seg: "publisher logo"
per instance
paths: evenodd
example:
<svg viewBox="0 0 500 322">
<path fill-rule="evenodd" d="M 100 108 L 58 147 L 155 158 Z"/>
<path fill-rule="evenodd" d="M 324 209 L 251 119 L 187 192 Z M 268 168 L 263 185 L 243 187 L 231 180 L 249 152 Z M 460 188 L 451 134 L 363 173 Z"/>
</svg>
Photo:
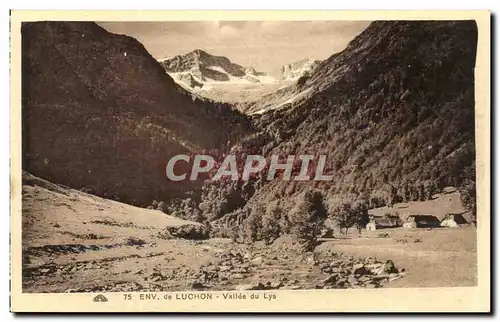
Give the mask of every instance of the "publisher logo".
<svg viewBox="0 0 500 322">
<path fill-rule="evenodd" d="M 100 294 L 98 295 L 93 298 L 93 302 L 107 302 L 108 300 L 104 295 Z"/>
</svg>

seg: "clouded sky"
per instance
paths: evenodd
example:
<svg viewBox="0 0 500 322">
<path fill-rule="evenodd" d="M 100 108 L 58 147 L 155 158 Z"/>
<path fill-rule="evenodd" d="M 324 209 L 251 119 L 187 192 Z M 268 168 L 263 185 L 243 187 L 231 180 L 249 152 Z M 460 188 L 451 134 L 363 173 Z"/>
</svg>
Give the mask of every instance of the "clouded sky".
<svg viewBox="0 0 500 322">
<path fill-rule="evenodd" d="M 257 70 L 272 73 L 277 72 L 282 65 L 305 58 L 324 59 L 335 53 L 340 51 L 357 35 L 368 26 L 369 22 L 362 21 L 235 21 L 198 21 L 194 22 L 100 22 L 99 24 L 110 32 L 129 35 L 141 41 L 148 51 L 156 58 L 163 58 L 186 53 L 196 49 L 202 49 L 212 54 L 225 56 L 235 63 L 248 67 L 253 67 Z"/>
</svg>

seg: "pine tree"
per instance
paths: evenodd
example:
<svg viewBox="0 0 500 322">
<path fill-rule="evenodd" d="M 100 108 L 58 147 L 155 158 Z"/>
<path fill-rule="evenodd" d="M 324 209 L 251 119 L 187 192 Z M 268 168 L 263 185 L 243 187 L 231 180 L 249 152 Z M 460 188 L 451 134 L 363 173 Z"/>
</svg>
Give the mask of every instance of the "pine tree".
<svg viewBox="0 0 500 322">
<path fill-rule="evenodd" d="M 319 191 L 307 191 L 307 192 L 299 196 L 297 204 L 292 210 L 290 214 L 290 220 L 292 227 L 291 231 L 298 239 L 304 247 L 304 249 L 310 251 L 316 246 L 317 239 L 320 233 L 327 215 L 327 212 L 323 202 L 323 197 Z"/>
</svg>

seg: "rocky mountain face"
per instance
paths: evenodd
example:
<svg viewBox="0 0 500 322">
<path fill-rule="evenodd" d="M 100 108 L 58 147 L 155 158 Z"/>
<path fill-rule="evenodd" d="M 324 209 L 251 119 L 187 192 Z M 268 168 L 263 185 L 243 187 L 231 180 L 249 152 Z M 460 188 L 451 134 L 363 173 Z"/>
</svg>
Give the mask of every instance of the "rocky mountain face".
<svg viewBox="0 0 500 322">
<path fill-rule="evenodd" d="M 232 62 L 227 58 L 223 56 L 218 56 L 212 55 L 200 49 L 198 49 L 183 55 L 179 55 L 159 61 L 168 74 L 181 81 L 188 75 L 193 78 L 199 83 L 212 82 L 228 82 L 236 80 L 245 80 L 249 82 L 256 83 L 260 82 L 259 76 L 263 76 L 266 74 L 255 71 L 253 68 L 246 68 Z"/>
<path fill-rule="evenodd" d="M 305 59 L 282 66 L 281 70 L 281 79 L 277 82 L 281 86 L 274 90 L 263 93 L 257 98 L 253 100 L 248 100 L 243 102 L 239 102 L 238 107 L 239 110 L 249 115 L 262 114 L 271 110 L 286 108 L 291 104 L 305 96 L 309 92 L 299 90 L 305 81 L 319 65 L 321 61 L 312 59 Z"/>
<path fill-rule="evenodd" d="M 128 36 L 112 34 L 93 23 L 83 22 L 36 22 L 22 24 L 22 90 L 23 168 L 37 176 L 78 189 L 83 188 L 94 194 L 135 204 L 148 205 L 153 199 L 166 200 L 173 196 L 183 195 L 183 191 L 197 189 L 199 183 L 173 183 L 168 181 L 165 175 L 165 164 L 172 155 L 207 150 L 224 151 L 228 145 L 234 144 L 242 134 L 252 130 L 247 117 L 231 109 L 229 105 L 216 103 L 195 96 L 178 87 L 161 66 L 138 41 Z M 236 75 L 245 73 L 236 66 L 229 64 L 228 70 Z"/>
<path fill-rule="evenodd" d="M 278 95 L 274 107 L 255 114 L 254 121 L 261 129 L 260 133 L 250 136 L 233 148 L 233 152 L 290 155 L 304 154 L 327 155 L 326 172 L 334 177 L 334 181 L 312 182 L 266 181 L 261 177 L 249 182 L 211 185 L 204 187 L 204 197 L 200 208 L 217 223 L 231 231 L 246 224 L 256 228 L 255 218 L 249 217 L 257 208 L 261 214 L 276 213 L 276 209 L 281 209 L 283 214 L 288 214 L 298 196 L 305 191 L 316 188 L 332 203 L 345 198 L 365 199 L 373 208 L 385 203 L 387 193 L 394 200 L 406 201 L 421 200 L 448 185 L 465 189 L 469 196 L 475 196 L 474 90 L 474 74 L 477 40 L 477 27 L 474 21 L 379 21 L 373 23 L 349 44 L 346 49 L 321 62 L 311 75 L 301 78 L 293 89 Z M 268 96 L 262 104 L 270 102 Z M 253 108 L 258 111 L 258 101 Z"/>
<path fill-rule="evenodd" d="M 320 61 L 312 59 L 302 59 L 304 60 L 297 61 L 283 66 L 281 70 L 281 79 L 293 79 L 298 78 L 305 75 L 309 75 L 319 65 Z"/>
<path fill-rule="evenodd" d="M 245 68 L 239 65 L 232 63 L 228 58 L 221 56 L 215 56 L 199 49 L 193 51 L 184 55 L 178 55 L 172 58 L 166 59 L 160 62 L 167 72 L 184 72 L 188 71 L 195 72 L 207 72 L 206 77 L 216 79 L 221 76 L 217 73 L 217 69 L 221 68 L 225 70 L 227 74 L 236 77 L 241 77 L 245 75 Z M 202 80 L 204 80 L 204 74 L 198 74 L 198 77 Z"/>
</svg>

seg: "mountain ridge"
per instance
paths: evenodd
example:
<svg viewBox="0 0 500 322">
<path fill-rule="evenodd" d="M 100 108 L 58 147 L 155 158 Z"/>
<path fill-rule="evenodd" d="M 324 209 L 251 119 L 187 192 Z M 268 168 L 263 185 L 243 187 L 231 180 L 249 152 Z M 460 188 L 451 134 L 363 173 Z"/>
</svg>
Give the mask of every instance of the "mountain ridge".
<svg viewBox="0 0 500 322">
<path fill-rule="evenodd" d="M 301 60 L 295 61 L 282 66 L 281 69 L 281 79 L 298 79 L 299 77 L 306 76 L 313 72 L 315 68 L 319 65 L 321 61 L 314 59 L 306 58 Z"/>
<path fill-rule="evenodd" d="M 327 202 L 336 205 L 344 199 L 367 200 L 371 207 L 377 207 L 393 199 L 410 200 L 424 198 L 448 185 L 458 187 L 464 195 L 475 197 L 474 84 L 474 70 L 477 40 L 477 27 L 474 21 L 451 22 L 447 21 L 378 21 L 372 23 L 341 52 L 334 54 L 319 65 L 310 76 L 305 77 L 275 102 L 279 108 L 267 109 L 253 116 L 260 133 L 248 137 L 232 150 L 243 153 L 248 149 L 264 155 L 297 155 L 302 154 L 327 155 L 326 170 L 336 179 L 332 182 L 292 183 L 281 181 L 266 182 L 262 177 L 241 187 L 234 183 L 221 187 L 214 183 L 212 187 L 206 187 L 202 205 L 211 214 L 216 213 L 222 226 L 231 230 L 242 223 L 252 210 L 277 204 L 286 213 L 293 205 L 292 200 L 308 189 L 319 189 Z M 218 200 L 237 200 L 229 206 L 220 207 Z M 260 103 L 256 102 L 253 108 L 257 111 Z"/>
<path fill-rule="evenodd" d="M 185 54 L 177 55 L 172 57 L 159 60 L 160 64 L 164 67 L 165 71 L 176 78 L 175 74 L 188 75 L 195 78 L 198 83 L 213 82 L 228 82 L 237 79 L 244 80 L 251 82 L 258 83 L 262 81 L 258 76 L 266 76 L 265 73 L 258 72 L 252 67 L 244 67 L 231 61 L 228 57 L 214 55 L 200 49 L 196 49 Z"/>
<path fill-rule="evenodd" d="M 153 199 L 165 200 L 197 187 L 198 183 L 172 184 L 165 177 L 165 164 L 171 156 L 180 153 L 195 153 L 201 150 L 224 150 L 229 142 L 235 142 L 242 133 L 252 129 L 247 118 L 227 104 L 222 104 L 201 98 L 180 88 L 165 72 L 161 65 L 151 56 L 140 42 L 131 37 L 109 33 L 94 23 L 86 22 L 34 22 L 22 24 L 22 70 L 23 168 L 37 176 L 78 189 L 84 188 L 97 195 L 120 200 L 136 205 L 149 205 Z"/>
</svg>

